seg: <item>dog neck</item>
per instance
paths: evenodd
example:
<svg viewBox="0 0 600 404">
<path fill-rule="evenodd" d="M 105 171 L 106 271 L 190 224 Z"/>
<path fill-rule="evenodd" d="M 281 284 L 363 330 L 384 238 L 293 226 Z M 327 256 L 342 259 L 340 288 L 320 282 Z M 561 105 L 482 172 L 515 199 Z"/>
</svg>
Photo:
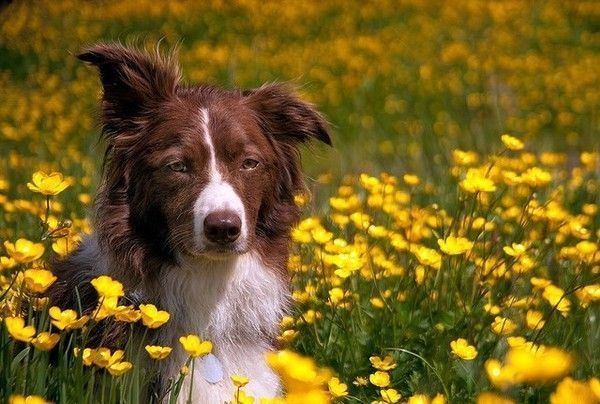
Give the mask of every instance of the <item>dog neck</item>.
<svg viewBox="0 0 600 404">
<path fill-rule="evenodd" d="M 211 340 L 215 346 L 225 350 L 227 346 L 248 343 L 264 343 L 268 345 L 276 335 L 278 324 L 288 306 L 289 294 L 288 288 L 277 272 L 265 266 L 259 255 L 253 251 L 224 260 L 213 260 L 190 258 L 181 258 L 178 266 L 165 268 L 153 290 L 159 293 L 158 300 L 166 311 L 171 312 L 171 323 L 162 330 L 160 339 L 174 343 L 181 335 L 198 334 L 203 338 Z"/>
</svg>

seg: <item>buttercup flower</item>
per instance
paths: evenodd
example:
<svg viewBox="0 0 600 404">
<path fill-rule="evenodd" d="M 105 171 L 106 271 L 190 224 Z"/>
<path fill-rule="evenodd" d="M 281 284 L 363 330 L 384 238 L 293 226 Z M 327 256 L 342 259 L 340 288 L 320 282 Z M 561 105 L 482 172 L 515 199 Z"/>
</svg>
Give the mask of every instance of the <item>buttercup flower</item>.
<svg viewBox="0 0 600 404">
<path fill-rule="evenodd" d="M 370 382 L 374 385 L 378 387 L 383 388 L 389 386 L 390 382 L 390 377 L 389 373 L 382 371 L 376 371 L 376 372 L 370 375 L 369 378 Z"/>
<path fill-rule="evenodd" d="M 381 389 L 380 392 L 381 397 L 383 402 L 386 403 L 394 404 L 398 402 L 402 397 L 400 393 L 397 390 L 393 389 Z"/>
<path fill-rule="evenodd" d="M 377 356 L 370 356 L 369 360 L 373 367 L 378 370 L 387 371 L 394 369 L 397 365 L 391 355 L 387 355 L 382 359 L 381 357 Z"/>
<path fill-rule="evenodd" d="M 0 270 L 10 269 L 17 265 L 17 263 L 14 258 L 10 257 L 2 256 L 0 258 Z"/>
<path fill-rule="evenodd" d="M 34 243 L 27 239 L 19 238 L 14 244 L 8 241 L 4 241 L 4 245 L 9 256 L 13 258 L 16 262 L 21 263 L 28 263 L 34 261 L 38 259 L 42 256 L 44 252 L 44 248 L 43 244 L 39 243 Z"/>
<path fill-rule="evenodd" d="M 555 392 L 550 395 L 550 404 L 598 404 L 600 401 L 600 392 L 595 392 L 590 383 L 574 380 L 569 377 L 565 377 L 557 386 Z"/>
<path fill-rule="evenodd" d="M 91 356 L 92 363 L 101 368 L 108 367 L 121 361 L 124 356 L 124 350 L 117 350 L 113 352 L 107 348 L 101 347 L 93 350 L 92 349 Z"/>
<path fill-rule="evenodd" d="M 157 328 L 163 325 L 169 320 L 170 316 L 168 312 L 162 310 L 158 310 L 155 305 L 151 304 L 141 304 L 139 307 L 143 324 L 149 328 Z"/>
<path fill-rule="evenodd" d="M 460 187 L 467 192 L 472 193 L 484 192 L 485 193 L 490 193 L 495 191 L 496 187 L 492 179 L 488 178 L 477 169 L 468 169 L 465 179 L 460 182 Z"/>
<path fill-rule="evenodd" d="M 544 299 L 548 301 L 551 306 L 556 306 L 558 311 L 560 311 L 562 315 L 567 315 L 570 310 L 571 302 L 566 298 L 564 290 L 554 285 L 548 285 L 544 290 L 542 295 Z"/>
<path fill-rule="evenodd" d="M 450 343 L 453 354 L 465 360 L 472 360 L 476 358 L 478 353 L 475 347 L 469 344 L 467 340 L 462 338 L 460 338 Z"/>
<path fill-rule="evenodd" d="M 40 193 L 49 196 L 57 195 L 69 186 L 69 182 L 65 180 L 62 174 L 57 172 L 46 173 L 41 171 L 36 171 L 32 177 L 32 182 L 27 183 L 27 186 L 31 191 Z"/>
<path fill-rule="evenodd" d="M 36 293 L 42 293 L 46 291 L 48 287 L 52 285 L 56 281 L 57 277 L 53 275 L 51 271 L 46 270 L 42 269 L 26 269 L 23 274 L 23 279 L 26 286 L 29 291 Z"/>
<path fill-rule="evenodd" d="M 328 382 L 328 388 L 331 395 L 335 398 L 343 397 L 348 395 L 347 386 L 347 385 L 341 382 L 340 381 L 337 377 L 332 377 Z"/>
<path fill-rule="evenodd" d="M 160 360 L 164 359 L 169 356 L 173 348 L 169 347 L 157 346 L 145 345 L 145 349 L 150 357 L 153 359 Z"/>
<path fill-rule="evenodd" d="M 34 395 L 25 396 L 21 395 L 11 395 L 8 400 L 8 404 L 46 404 L 48 403 L 43 397 Z"/>
<path fill-rule="evenodd" d="M 574 364 L 574 360 L 572 356 L 566 352 L 558 348 L 548 347 L 541 347 L 532 349 L 526 347 L 510 349 L 506 356 L 505 362 L 505 366 L 513 372 L 515 379 L 520 382 L 533 383 L 546 383 L 557 379 L 569 372 L 572 368 Z"/>
<path fill-rule="evenodd" d="M 511 320 L 507 318 L 496 316 L 491 326 L 492 330 L 495 334 L 502 335 L 507 335 L 513 333 L 517 329 L 517 325 Z"/>
<path fill-rule="evenodd" d="M 413 174 L 405 174 L 403 177 L 404 182 L 408 185 L 411 186 L 415 186 L 419 184 L 421 182 L 420 181 L 419 177 Z"/>
<path fill-rule="evenodd" d="M 119 281 L 113 280 L 110 276 L 102 275 L 90 281 L 90 282 L 100 296 L 106 298 L 115 297 L 119 297 L 124 296 L 123 285 Z"/>
<path fill-rule="evenodd" d="M 502 134 L 501 139 L 502 143 L 509 149 L 514 151 L 518 151 L 523 149 L 524 148 L 524 144 L 518 139 L 514 137 L 507 134 Z"/>
<path fill-rule="evenodd" d="M 49 309 L 49 313 L 51 318 L 51 322 L 53 325 L 61 330 L 66 330 L 77 329 L 82 327 L 86 324 L 89 319 L 89 316 L 85 315 L 80 318 L 79 319 L 77 313 L 73 310 L 69 309 L 62 311 L 58 306 L 54 306 Z"/>
<path fill-rule="evenodd" d="M 503 250 L 506 254 L 514 257 L 518 257 L 522 255 L 526 252 L 527 247 L 525 245 L 517 243 L 512 243 L 512 245 L 510 246 L 505 246 L 504 245 Z"/>
<path fill-rule="evenodd" d="M 40 332 L 36 337 L 31 340 L 32 345 L 38 349 L 44 351 L 48 351 L 54 348 L 60 339 L 60 335 L 58 334 L 46 332 Z"/>
<path fill-rule="evenodd" d="M 241 388 L 247 385 L 249 381 L 250 380 L 246 377 L 238 375 L 231 375 L 230 378 L 232 382 L 237 388 Z"/>
<path fill-rule="evenodd" d="M 132 363 L 125 361 L 121 362 L 120 362 L 112 364 L 106 367 L 106 368 L 111 375 L 116 377 L 121 375 L 125 373 L 130 370 L 133 366 Z"/>
<path fill-rule="evenodd" d="M 449 255 L 458 255 L 463 254 L 471 250 L 474 243 L 465 238 L 459 237 L 450 236 L 443 240 L 438 238 L 438 244 L 443 252 Z"/>
<path fill-rule="evenodd" d="M 8 332 L 14 339 L 25 342 L 30 342 L 35 334 L 36 332 L 35 327 L 30 325 L 25 327 L 25 320 L 20 317 L 8 317 L 4 319 L 4 321 Z"/>
<path fill-rule="evenodd" d="M 514 401 L 510 399 L 492 392 L 485 392 L 480 394 L 477 398 L 477 404 L 514 404 Z"/>
<path fill-rule="evenodd" d="M 538 330 L 544 327 L 545 322 L 543 319 L 543 313 L 539 311 L 533 310 L 528 310 L 526 314 L 526 321 L 527 327 L 533 330 Z"/>
<path fill-rule="evenodd" d="M 212 351 L 212 343 L 209 341 L 203 341 L 196 335 L 189 334 L 191 335 L 179 337 L 179 340 L 185 351 L 192 357 L 197 357 L 206 355 Z"/>
</svg>

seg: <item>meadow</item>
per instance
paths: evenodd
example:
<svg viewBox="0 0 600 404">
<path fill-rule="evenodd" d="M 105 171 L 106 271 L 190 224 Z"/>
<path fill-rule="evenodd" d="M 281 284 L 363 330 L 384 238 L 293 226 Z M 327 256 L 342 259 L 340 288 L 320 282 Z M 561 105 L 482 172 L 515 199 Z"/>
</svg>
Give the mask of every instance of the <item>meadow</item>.
<svg viewBox="0 0 600 404">
<path fill-rule="evenodd" d="M 128 346 L 118 351 L 86 346 L 89 331 L 104 318 L 155 328 L 164 325 L 168 315 L 151 304 L 133 307 L 123 305 L 119 283 L 102 277 L 93 284 L 102 298 L 94 314 L 50 308 L 42 295 L 54 280 L 45 263 L 54 256 L 68 254 L 91 228 L 87 217 L 98 182 L 103 151 L 97 121 L 100 87 L 96 73 L 73 57 L 81 48 L 98 40 L 132 41 L 142 46 L 178 47 L 185 81 L 248 88 L 275 81 L 289 81 L 327 116 L 332 128 L 334 148 L 310 147 L 303 153 L 308 193 L 296 196 L 305 216 L 294 230 L 289 269 L 292 274 L 294 309 L 281 323 L 281 351 L 268 356 L 269 363 L 282 376 L 287 395 L 271 401 L 246 396 L 244 374 L 233 380 L 240 387 L 232 402 L 347 403 L 600 403 L 600 127 L 600 3 L 593 1 L 527 1 L 440 0 L 263 2 L 254 0 L 222 1 L 16 1 L 0 7 L 0 348 L 0 400 L 14 403 L 139 402 L 153 371 L 142 359 L 158 361 L 170 354 L 170 347 Z M 192 336 L 181 341 L 190 356 L 169 396 L 174 400 L 194 358 L 210 352 L 210 343 Z"/>
</svg>

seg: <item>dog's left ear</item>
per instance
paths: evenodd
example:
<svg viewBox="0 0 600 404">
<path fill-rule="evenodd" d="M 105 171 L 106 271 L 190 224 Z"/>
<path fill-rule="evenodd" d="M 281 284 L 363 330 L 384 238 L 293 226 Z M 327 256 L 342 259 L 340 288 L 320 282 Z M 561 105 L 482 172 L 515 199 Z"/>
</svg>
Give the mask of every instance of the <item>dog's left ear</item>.
<svg viewBox="0 0 600 404">
<path fill-rule="evenodd" d="M 278 83 L 265 85 L 257 89 L 245 91 L 246 103 L 255 113 L 264 132 L 276 140 L 293 144 L 303 143 L 311 139 L 315 139 L 331 146 L 332 144 L 325 119 L 316 111 L 312 105 L 299 99 L 288 85 Z"/>
<path fill-rule="evenodd" d="M 81 60 L 90 63 L 98 68 L 103 89 L 103 120 L 104 132 L 110 140 L 122 134 L 129 134 L 136 131 L 138 123 L 146 116 L 152 113 L 160 103 L 174 96 L 181 76 L 179 68 L 172 54 L 161 55 L 158 49 L 154 52 L 148 52 L 129 47 L 116 43 L 101 43 L 85 49 L 76 56 Z"/>
</svg>

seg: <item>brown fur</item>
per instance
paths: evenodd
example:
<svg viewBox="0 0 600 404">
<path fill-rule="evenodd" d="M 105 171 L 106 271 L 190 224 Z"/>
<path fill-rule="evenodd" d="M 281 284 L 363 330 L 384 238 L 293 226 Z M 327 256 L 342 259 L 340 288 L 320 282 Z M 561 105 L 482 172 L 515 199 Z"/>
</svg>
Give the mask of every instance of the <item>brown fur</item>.
<svg viewBox="0 0 600 404">
<path fill-rule="evenodd" d="M 177 266 L 177 254 L 199 254 L 191 243 L 193 230 L 191 226 L 194 201 L 208 180 L 205 163 L 208 153 L 199 136 L 198 111 L 202 107 L 211 108 L 210 132 L 219 137 L 214 145 L 226 179 L 243 199 L 251 226 L 250 246 L 259 252 L 268 266 L 285 277 L 290 229 L 299 217 L 299 211 L 293 200 L 294 194 L 304 188 L 300 166 L 299 145 L 314 138 L 330 145 L 326 122 L 312 106 L 300 100 L 287 85 L 271 84 L 250 91 L 227 90 L 205 85 L 184 85 L 180 83 L 180 71 L 172 54 L 149 53 L 115 44 L 99 44 L 83 51 L 78 58 L 98 67 L 103 88 L 102 109 L 102 134 L 107 144 L 102 181 L 94 205 L 93 224 L 102 257 L 108 257 L 112 269 L 111 274 L 124 283 L 127 290 L 132 290 L 142 282 L 160 283 L 159 275 L 165 266 Z M 76 306 L 76 288 L 84 311 L 89 311 L 96 303 L 96 296 L 88 281 L 100 274 L 97 262 L 81 262 L 80 250 L 51 266 L 59 279 L 50 292 L 52 303 L 64 308 Z M 239 162 L 249 153 L 260 157 L 260 169 L 247 172 L 238 170 Z M 185 161 L 189 168 L 188 173 L 174 173 L 164 167 L 173 159 Z M 133 303 L 152 302 L 152 296 L 137 296 Z"/>
</svg>

